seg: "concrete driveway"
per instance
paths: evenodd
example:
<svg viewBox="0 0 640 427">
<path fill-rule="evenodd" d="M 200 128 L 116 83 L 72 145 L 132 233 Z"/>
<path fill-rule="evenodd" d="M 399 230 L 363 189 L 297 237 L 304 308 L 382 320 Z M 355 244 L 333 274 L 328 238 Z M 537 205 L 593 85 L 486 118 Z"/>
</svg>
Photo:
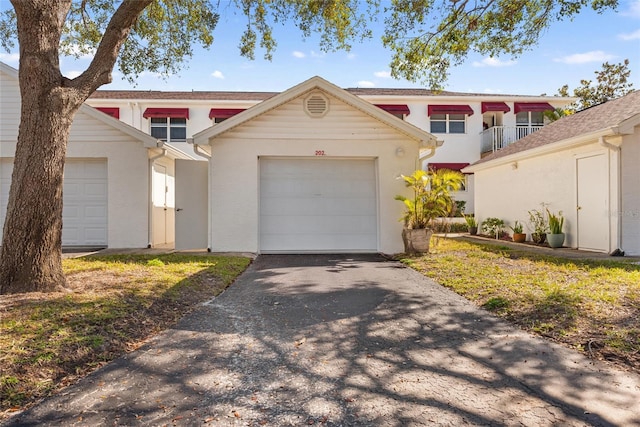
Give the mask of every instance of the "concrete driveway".
<svg viewBox="0 0 640 427">
<path fill-rule="evenodd" d="M 640 425 L 640 377 L 618 371 L 573 352 L 514 329 L 410 269 L 376 255 L 332 256 L 270 256 L 262 256 L 220 297 L 204 305 L 139 350 L 111 364 L 11 421 L 8 425 L 257 425 L 379 426 L 460 425 L 529 426 Z"/>
</svg>

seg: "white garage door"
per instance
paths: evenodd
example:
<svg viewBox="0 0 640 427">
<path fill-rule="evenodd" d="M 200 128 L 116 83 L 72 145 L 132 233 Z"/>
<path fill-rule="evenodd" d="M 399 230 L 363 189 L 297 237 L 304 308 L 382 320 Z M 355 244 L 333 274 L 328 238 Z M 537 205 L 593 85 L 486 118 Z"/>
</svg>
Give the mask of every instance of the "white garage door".
<svg viewBox="0 0 640 427">
<path fill-rule="evenodd" d="M 364 159 L 289 159 L 261 158 L 260 163 L 260 248 L 262 252 L 375 252 L 377 248 L 377 224 L 376 177 L 374 160 Z"/>
<path fill-rule="evenodd" d="M 62 243 L 66 246 L 107 246 L 107 164 L 105 160 L 67 160 L 65 167 L 63 198 L 63 226 Z M 4 225 L 12 168 L 12 161 L 6 160 L 0 160 L 0 219 Z"/>
</svg>

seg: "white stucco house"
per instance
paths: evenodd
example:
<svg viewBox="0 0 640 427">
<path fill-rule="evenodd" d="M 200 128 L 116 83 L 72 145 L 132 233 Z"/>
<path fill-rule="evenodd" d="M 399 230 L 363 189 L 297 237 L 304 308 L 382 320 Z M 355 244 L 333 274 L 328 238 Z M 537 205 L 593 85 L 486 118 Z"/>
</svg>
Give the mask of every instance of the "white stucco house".
<svg viewBox="0 0 640 427">
<path fill-rule="evenodd" d="M 463 170 L 475 174 L 475 203 L 476 215 L 481 221 L 489 217 L 500 218 L 511 224 L 516 220 L 526 222 L 528 210 L 539 209 L 544 202 L 552 212 L 562 211 L 565 218 L 566 247 L 610 253 L 619 248 L 628 255 L 640 255 L 640 90 L 622 97 L 587 109 L 552 123 L 513 144 L 482 159 Z"/>
<path fill-rule="evenodd" d="M 149 246 L 174 245 L 174 183 L 176 159 L 193 159 L 193 157 L 87 105 L 83 105 L 76 115 L 71 130 L 66 161 L 63 194 L 63 246 L 124 247 L 142 248 Z M 4 224 L 20 116 L 20 96 L 17 71 L 0 62 L 0 224 Z"/>
<path fill-rule="evenodd" d="M 469 94 L 418 89 L 342 89 L 316 76 L 284 92 L 220 92 L 96 91 L 76 115 L 71 133 L 65 170 L 63 246 L 156 247 L 252 252 L 399 252 L 403 250 L 400 218 L 403 206 L 393 197 L 406 191 L 398 176 L 422 167 L 459 169 L 544 127 L 543 111 L 566 105 L 572 98 Z M 0 63 L 0 116 L 0 222 L 4 220 L 19 122 L 20 100 L 16 70 Z M 473 212 L 474 175 L 468 175 L 467 187 L 454 196 L 467 203 L 467 212 Z"/>
</svg>

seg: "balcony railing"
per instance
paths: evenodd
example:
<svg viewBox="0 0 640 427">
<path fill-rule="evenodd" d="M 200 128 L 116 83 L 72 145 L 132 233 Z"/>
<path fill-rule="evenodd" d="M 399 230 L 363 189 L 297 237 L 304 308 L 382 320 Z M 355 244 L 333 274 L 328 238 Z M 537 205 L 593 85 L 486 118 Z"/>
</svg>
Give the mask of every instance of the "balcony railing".
<svg viewBox="0 0 640 427">
<path fill-rule="evenodd" d="M 486 129 L 481 133 L 482 137 L 481 150 L 482 153 L 490 152 L 499 150 L 520 139 L 542 128 L 542 125 L 538 125 L 534 126 L 518 126 L 514 127 L 496 126 Z"/>
</svg>

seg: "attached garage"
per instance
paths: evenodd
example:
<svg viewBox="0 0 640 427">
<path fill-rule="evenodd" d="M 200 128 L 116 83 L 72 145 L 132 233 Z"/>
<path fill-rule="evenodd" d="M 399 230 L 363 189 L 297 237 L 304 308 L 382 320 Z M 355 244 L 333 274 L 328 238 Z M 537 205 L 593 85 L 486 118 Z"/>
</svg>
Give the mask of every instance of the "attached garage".
<svg viewBox="0 0 640 427">
<path fill-rule="evenodd" d="M 208 218 L 208 247 L 216 252 L 301 253 L 376 252 L 395 253 L 403 251 L 401 232 L 402 204 L 394 200 L 395 195 L 408 193 L 399 175 L 412 173 L 418 166 L 420 153 L 433 154 L 439 143 L 432 135 L 337 87 L 317 76 L 193 136 L 194 143 L 209 155 Z"/>
<path fill-rule="evenodd" d="M 340 251 L 377 252 L 377 212 L 375 159 L 304 159 L 272 158 L 260 158 L 260 250 L 264 253 L 273 252 Z"/>
<path fill-rule="evenodd" d="M 106 159 L 70 159 L 65 166 L 65 176 L 63 192 L 63 224 L 62 243 L 66 246 L 107 246 L 107 164 Z M 1 193 L 0 220 L 4 224 L 12 170 L 13 166 L 12 159 L 1 159 L 0 170 Z"/>
</svg>

